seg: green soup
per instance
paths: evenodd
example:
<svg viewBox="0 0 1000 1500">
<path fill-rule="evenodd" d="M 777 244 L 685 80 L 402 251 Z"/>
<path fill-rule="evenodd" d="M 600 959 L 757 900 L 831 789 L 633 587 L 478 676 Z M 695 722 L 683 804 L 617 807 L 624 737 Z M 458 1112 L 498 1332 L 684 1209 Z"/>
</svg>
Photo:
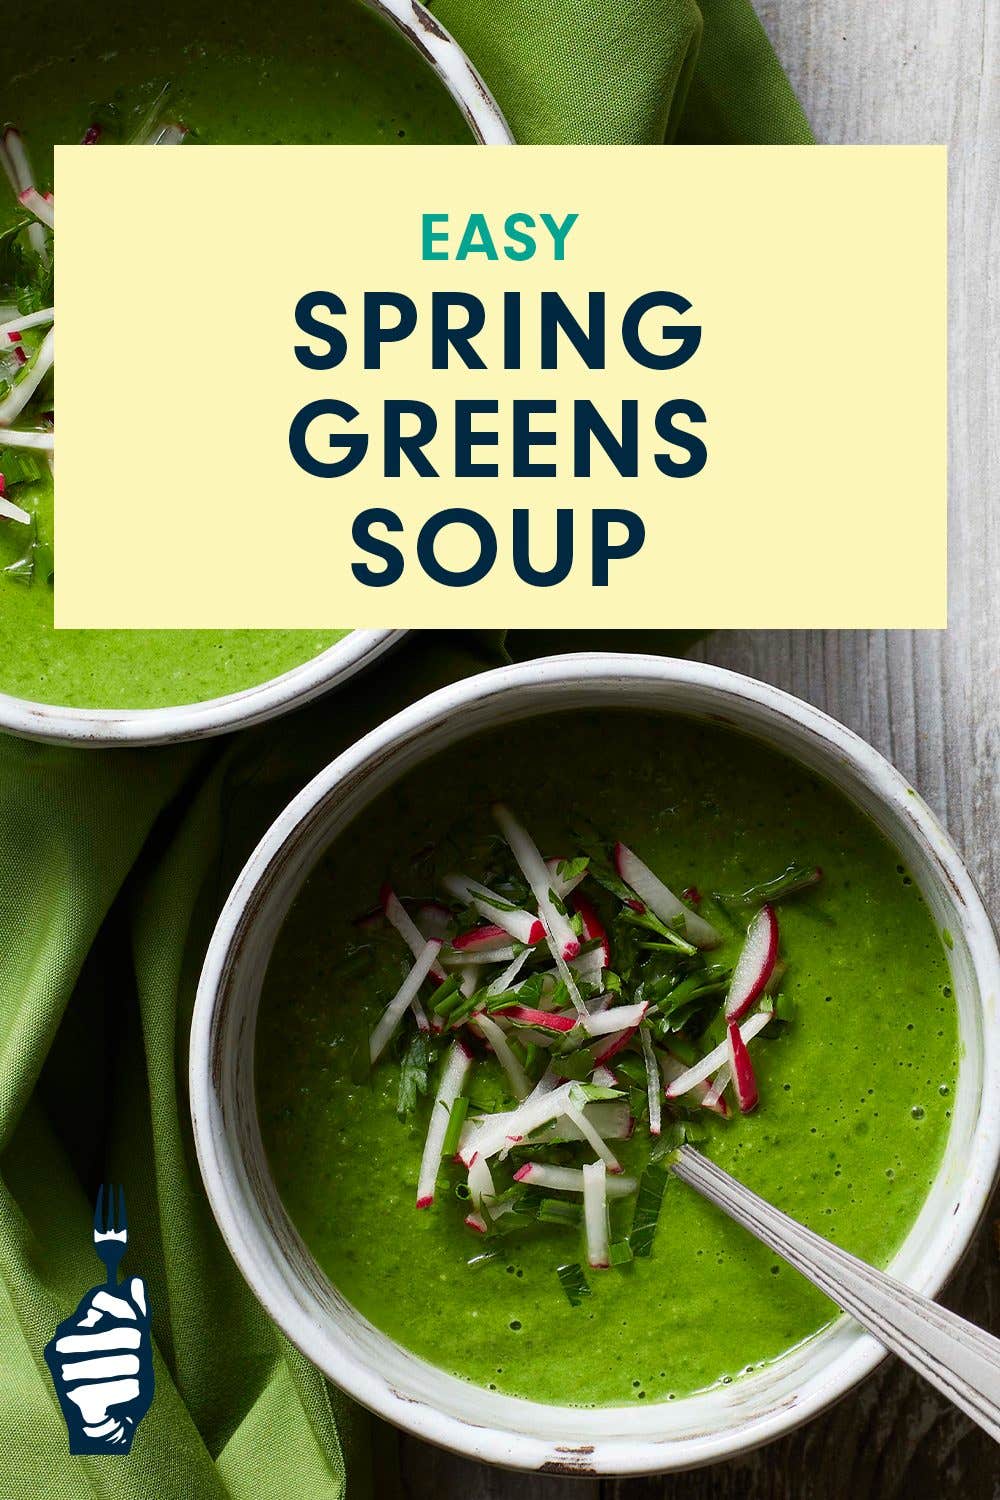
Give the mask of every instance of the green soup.
<svg viewBox="0 0 1000 1500">
<path fill-rule="evenodd" d="M 724 941 L 711 959 L 732 964 L 751 915 L 738 894 L 795 864 L 823 866 L 823 882 L 776 905 L 784 971 L 779 1012 L 792 1018 L 750 1044 L 761 1097 L 757 1111 L 723 1120 L 700 1108 L 703 1150 L 753 1189 L 848 1250 L 883 1266 L 903 1240 L 926 1197 L 947 1139 L 958 1060 L 957 1017 L 943 947 L 912 879 L 875 827 L 831 787 L 783 757 L 734 733 L 670 717 L 574 713 L 526 723 L 466 742 L 405 777 L 374 804 L 312 874 L 284 924 L 266 979 L 258 1036 L 257 1088 L 262 1129 L 273 1172 L 290 1215 L 330 1279 L 373 1324 L 437 1366 L 493 1390 L 546 1402 L 588 1405 L 672 1399 L 771 1362 L 834 1319 L 835 1308 L 791 1269 L 678 1181 L 668 1176 L 650 1257 L 587 1273 L 591 1294 L 574 1307 L 561 1289 L 557 1267 L 586 1260 L 581 1228 L 549 1222 L 479 1237 L 464 1226 L 463 1169 L 443 1159 L 432 1208 L 416 1211 L 415 1190 L 432 1094 L 399 1119 L 400 1052 L 414 1032 L 411 1016 L 384 1060 L 368 1070 L 368 1035 L 412 962 L 395 931 L 356 920 L 388 878 L 403 897 L 439 896 L 448 870 L 480 876 L 498 856 L 490 803 L 500 797 L 518 813 L 545 855 L 574 855 L 584 826 L 630 845 L 674 890 L 695 886 Z M 481 1058 L 466 1088 L 473 1106 L 495 1108 L 509 1089 L 494 1059 Z M 629 1140 L 611 1142 L 626 1172 L 640 1174 L 650 1156 L 651 1136 L 641 1121 Z M 627 1238 L 635 1201 L 611 1202 L 611 1241 Z M 506 1164 L 493 1164 L 499 1192 L 526 1153 L 515 1150 Z M 716 1018 L 695 1045 L 701 1051 L 724 1035 Z M 580 887 L 600 903 L 604 894 L 590 878 Z M 559 1148 L 579 1167 L 583 1147 Z"/>
<path fill-rule="evenodd" d="M 51 188 L 53 143 L 79 141 L 94 120 L 104 123 L 104 140 L 127 139 L 166 84 L 162 113 L 191 127 L 194 142 L 358 142 L 363 143 L 464 142 L 469 135 L 458 111 L 425 62 L 400 35 L 355 0 L 302 0 L 291 13 L 275 0 L 251 0 L 234 8 L 210 8 L 182 0 L 151 17 L 140 7 L 102 0 L 83 7 L 60 0 L 41 0 L 6 15 L 0 70 L 0 122 L 13 121 L 24 134 L 40 189 Z M 317 655 L 346 631 L 54 631 L 51 584 L 39 574 L 25 583 L 26 527 L 0 519 L 0 691 L 39 701 L 82 707 L 143 708 L 205 700 L 268 680 Z M 51 542 L 53 497 L 47 473 L 44 482 L 18 485 L 10 497 L 37 519 L 38 534 Z M 280 255 L 281 234 L 293 229 L 279 205 L 262 205 L 262 223 Z M 14 221 L 16 202 L 0 173 L 0 232 Z M 283 566 L 288 540 L 275 536 L 276 566 Z M 100 525 L 99 487 L 95 491 L 95 525 Z M 0 473 L 5 465 L 0 433 Z"/>
</svg>

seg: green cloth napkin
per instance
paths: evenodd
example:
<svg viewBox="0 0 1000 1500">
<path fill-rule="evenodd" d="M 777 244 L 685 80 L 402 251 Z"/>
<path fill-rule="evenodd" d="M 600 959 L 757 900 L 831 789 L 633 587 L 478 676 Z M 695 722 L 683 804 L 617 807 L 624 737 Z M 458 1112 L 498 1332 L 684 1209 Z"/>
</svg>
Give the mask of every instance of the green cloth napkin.
<svg viewBox="0 0 1000 1500">
<path fill-rule="evenodd" d="M 206 1205 L 193 1155 L 186 1088 L 187 1034 L 196 979 L 213 920 L 240 865 L 273 816 L 317 769 L 372 725 L 429 690 L 505 659 L 501 635 L 413 636 L 372 674 L 304 711 L 227 740 L 166 750 L 78 752 L 0 738 L 0 1491 L 7 1500 L 154 1500 L 234 1497 L 238 1500 L 360 1500 L 371 1488 L 371 1454 L 366 1420 L 289 1346 L 259 1310 L 229 1258 Z M 498 96 L 518 139 L 527 142 L 806 142 L 810 133 L 747 0 L 492 0 L 439 0 L 437 12 L 465 44 Z M 107 1176 L 128 1184 L 131 1267 L 148 1281 L 156 1353 L 156 1396 L 128 1457 L 71 1457 L 41 1351 L 58 1323 L 98 1278 L 90 1235 L 92 1188 Z M 604 646 L 680 650 L 677 638 L 511 633 L 506 646 L 514 656 Z"/>
</svg>

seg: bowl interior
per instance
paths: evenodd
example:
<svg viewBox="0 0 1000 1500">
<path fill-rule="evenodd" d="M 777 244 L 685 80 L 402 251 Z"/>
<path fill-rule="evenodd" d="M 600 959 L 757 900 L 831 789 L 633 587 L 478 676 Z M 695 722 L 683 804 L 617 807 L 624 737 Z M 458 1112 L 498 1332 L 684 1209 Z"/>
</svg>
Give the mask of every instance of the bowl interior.
<svg viewBox="0 0 1000 1500">
<path fill-rule="evenodd" d="M 409 1354 L 362 1318 L 326 1279 L 288 1220 L 270 1175 L 257 1120 L 254 1085 L 254 1030 L 264 972 L 280 925 L 309 871 L 365 805 L 406 770 L 472 733 L 552 710 L 602 706 L 674 712 L 713 720 L 754 736 L 823 775 L 869 815 L 905 859 L 939 929 L 949 931 L 962 1054 L 948 1147 L 932 1191 L 891 1267 L 894 1275 L 933 1296 L 968 1244 L 996 1172 L 998 1147 L 997 951 L 981 902 L 948 839 L 918 797 L 876 752 L 827 717 L 780 692 L 713 668 L 649 658 L 588 657 L 503 669 L 441 692 L 390 721 L 329 767 L 278 820 L 243 873 L 219 924 L 199 991 L 192 1048 L 192 1092 L 198 1148 L 209 1194 L 230 1248 L 267 1310 L 317 1365 L 358 1399 L 403 1426 L 466 1453 L 515 1466 L 575 1472 L 635 1472 L 692 1466 L 768 1439 L 819 1409 L 875 1365 L 883 1351 L 856 1324 L 844 1318 L 769 1366 L 727 1385 L 670 1402 L 582 1411 L 519 1400 L 472 1386 Z"/>
</svg>

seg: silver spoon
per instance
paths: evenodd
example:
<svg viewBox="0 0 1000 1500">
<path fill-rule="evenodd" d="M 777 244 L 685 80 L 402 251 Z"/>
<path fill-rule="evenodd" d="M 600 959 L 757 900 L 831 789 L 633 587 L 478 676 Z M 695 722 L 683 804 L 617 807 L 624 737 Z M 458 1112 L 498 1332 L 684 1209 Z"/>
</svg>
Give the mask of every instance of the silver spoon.
<svg viewBox="0 0 1000 1500">
<path fill-rule="evenodd" d="M 782 1257 L 928 1381 L 1000 1444 L 1000 1340 L 839 1248 L 766 1202 L 687 1144 L 680 1149 L 670 1164 L 672 1171 Z"/>
</svg>

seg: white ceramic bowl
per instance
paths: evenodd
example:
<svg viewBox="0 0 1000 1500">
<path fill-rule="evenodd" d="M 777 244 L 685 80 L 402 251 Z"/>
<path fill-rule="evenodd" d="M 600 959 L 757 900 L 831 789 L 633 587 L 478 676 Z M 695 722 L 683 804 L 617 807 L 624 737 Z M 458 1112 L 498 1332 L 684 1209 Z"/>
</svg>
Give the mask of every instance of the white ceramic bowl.
<svg viewBox="0 0 1000 1500">
<path fill-rule="evenodd" d="M 88 746 L 163 744 L 201 738 L 252 725 L 307 702 L 365 668 L 405 632 L 384 630 L 356 630 L 312 659 L 271 680 L 239 692 L 192 704 L 141 710 L 82 709 L 39 703 L 0 692 L 0 731 L 32 739 Z M 477 144 L 509 145 L 514 140 L 503 115 L 484 82 L 459 44 L 417 0 L 364 0 L 402 34 L 435 71 L 461 111 Z"/>
<path fill-rule="evenodd" d="M 875 750 L 822 712 L 774 688 L 711 666 L 653 657 L 602 654 L 554 658 L 492 671 L 436 692 L 380 726 L 320 773 L 275 822 L 245 867 L 222 913 L 205 962 L 194 1015 L 190 1063 L 190 1092 L 198 1153 L 211 1204 L 233 1255 L 265 1309 L 317 1366 L 361 1403 L 416 1435 L 472 1457 L 518 1468 L 562 1473 L 616 1475 L 688 1468 L 731 1456 L 784 1433 L 826 1407 L 877 1365 L 885 1351 L 847 1317 L 755 1374 L 675 1402 L 582 1411 L 514 1399 L 464 1383 L 405 1351 L 354 1310 L 322 1274 L 289 1222 L 272 1181 L 259 1133 L 254 1092 L 254 1033 L 259 996 L 271 949 L 285 915 L 309 870 L 370 800 L 412 766 L 473 733 L 551 710 L 602 707 L 666 710 L 723 723 L 754 736 L 818 772 L 867 812 L 898 850 L 928 903 L 936 925 L 953 935 L 951 963 L 960 1019 L 962 1056 L 947 1152 L 928 1199 L 890 1270 L 926 1295 L 937 1294 L 970 1242 L 996 1175 L 1000 1153 L 1000 958 L 987 914 L 954 846 L 919 796 Z"/>
</svg>

